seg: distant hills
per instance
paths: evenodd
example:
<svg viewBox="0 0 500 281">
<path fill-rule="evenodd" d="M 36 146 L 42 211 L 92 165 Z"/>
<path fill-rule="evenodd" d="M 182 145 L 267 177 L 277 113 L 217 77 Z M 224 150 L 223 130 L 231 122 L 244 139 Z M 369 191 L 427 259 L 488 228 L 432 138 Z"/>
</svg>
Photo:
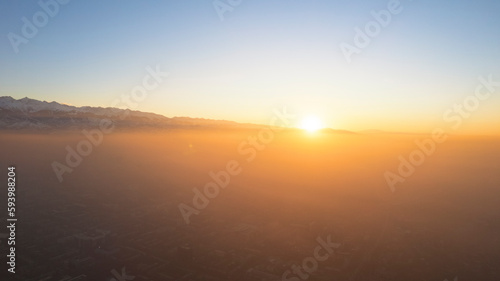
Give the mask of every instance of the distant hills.
<svg viewBox="0 0 500 281">
<path fill-rule="evenodd" d="M 122 129 L 132 128 L 141 129 L 261 129 L 266 125 L 246 124 L 223 120 L 215 120 L 199 118 L 179 117 L 168 118 L 162 115 L 126 109 L 122 109 L 110 107 L 92 107 L 88 106 L 78 107 L 53 102 L 41 101 L 25 97 L 17 100 L 9 96 L 2 96 L 0 99 L 0 129 L 7 130 L 30 130 L 41 131 L 62 129 L 67 130 L 98 127 L 101 120 L 108 119 L 112 121 L 117 128 Z M 353 132 L 342 130 L 335 130 L 327 128 L 320 130 L 324 133 L 354 134 Z"/>
<path fill-rule="evenodd" d="M 41 101 L 28 98 L 24 98 L 17 100 L 9 96 L 4 96 L 0 98 L 0 129 L 32 129 L 36 130 L 57 129 L 78 129 L 99 126 L 99 122 L 103 119 L 110 119 L 119 128 L 228 128 L 240 128 L 259 127 L 258 125 L 246 124 L 241 124 L 236 122 L 183 117 L 178 117 L 170 118 L 157 114 L 131 110 L 108 107 L 90 107 L 88 106 L 78 107 L 52 102 Z"/>
</svg>

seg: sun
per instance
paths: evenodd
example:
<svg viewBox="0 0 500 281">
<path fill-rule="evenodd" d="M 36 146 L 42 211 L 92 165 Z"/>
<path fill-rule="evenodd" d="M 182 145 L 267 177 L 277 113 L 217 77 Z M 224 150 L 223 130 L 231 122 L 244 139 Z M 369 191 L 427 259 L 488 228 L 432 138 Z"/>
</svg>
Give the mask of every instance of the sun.
<svg viewBox="0 0 500 281">
<path fill-rule="evenodd" d="M 302 119 L 301 123 L 300 128 L 305 130 L 311 133 L 323 128 L 323 125 L 321 121 L 318 117 L 314 116 L 309 116 Z"/>
</svg>

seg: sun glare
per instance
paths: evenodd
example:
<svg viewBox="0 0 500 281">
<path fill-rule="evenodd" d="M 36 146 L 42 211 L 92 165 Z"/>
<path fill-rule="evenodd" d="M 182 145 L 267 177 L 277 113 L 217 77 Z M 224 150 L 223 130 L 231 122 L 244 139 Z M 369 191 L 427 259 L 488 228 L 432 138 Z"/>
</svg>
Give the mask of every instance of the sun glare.
<svg viewBox="0 0 500 281">
<path fill-rule="evenodd" d="M 300 128 L 305 130 L 309 132 L 314 132 L 318 130 L 323 128 L 323 125 L 320 119 L 315 116 L 309 116 L 305 118 L 304 118 L 301 123 Z"/>
</svg>

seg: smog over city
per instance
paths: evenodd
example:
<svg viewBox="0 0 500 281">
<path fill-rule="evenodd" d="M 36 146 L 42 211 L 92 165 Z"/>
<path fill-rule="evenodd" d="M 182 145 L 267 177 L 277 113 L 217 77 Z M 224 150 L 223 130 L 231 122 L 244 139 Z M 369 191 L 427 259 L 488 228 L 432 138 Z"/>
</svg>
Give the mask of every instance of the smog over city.
<svg viewBox="0 0 500 281">
<path fill-rule="evenodd" d="M 316 281 L 405 281 L 500 281 L 500 122 L 500 2 L 490 1 L 369 0 L 343 1 L 256 1 L 234 0 L 196 1 L 98 1 L 43 0 L 37 1 L 4 1 L 0 6 L 0 115 L 0 280 L 12 281 Z"/>
</svg>

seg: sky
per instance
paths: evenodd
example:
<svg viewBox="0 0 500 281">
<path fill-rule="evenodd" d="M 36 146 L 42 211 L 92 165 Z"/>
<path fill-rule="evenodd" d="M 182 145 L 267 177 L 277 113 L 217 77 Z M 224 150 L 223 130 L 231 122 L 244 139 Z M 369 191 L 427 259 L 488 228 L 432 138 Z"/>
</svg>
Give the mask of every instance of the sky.
<svg viewBox="0 0 500 281">
<path fill-rule="evenodd" d="M 130 95 L 133 88 L 141 85 L 148 68 L 158 68 L 170 74 L 132 109 L 161 114 L 169 117 L 184 116 L 267 124 L 275 109 L 285 107 L 299 118 L 316 115 L 327 127 L 357 131 L 370 129 L 411 132 L 429 132 L 438 127 L 451 128 L 458 123 L 458 112 L 448 113 L 448 120 L 442 116 L 475 93 L 482 76 L 500 82 L 500 1 L 361 0 L 251 0 L 116 1 L 73 0 L 63 4 L 50 0 L 35 1 L 1 1 L 0 9 L 0 96 L 25 97 L 80 106 L 112 106 L 117 98 Z M 495 87 L 490 96 L 473 105 L 458 127 L 457 132 L 499 133 L 500 124 L 500 87 Z M 23 33 L 24 17 L 31 25 L 36 21 L 40 26 L 34 34 Z M 373 12 L 391 16 L 377 23 Z M 44 3 L 54 11 L 44 21 Z M 344 45 L 357 52 L 346 56 Z M 367 35 L 369 44 L 354 40 Z M 13 35 L 25 41 L 13 43 Z M 364 35 L 360 37 L 357 27 Z"/>
</svg>

